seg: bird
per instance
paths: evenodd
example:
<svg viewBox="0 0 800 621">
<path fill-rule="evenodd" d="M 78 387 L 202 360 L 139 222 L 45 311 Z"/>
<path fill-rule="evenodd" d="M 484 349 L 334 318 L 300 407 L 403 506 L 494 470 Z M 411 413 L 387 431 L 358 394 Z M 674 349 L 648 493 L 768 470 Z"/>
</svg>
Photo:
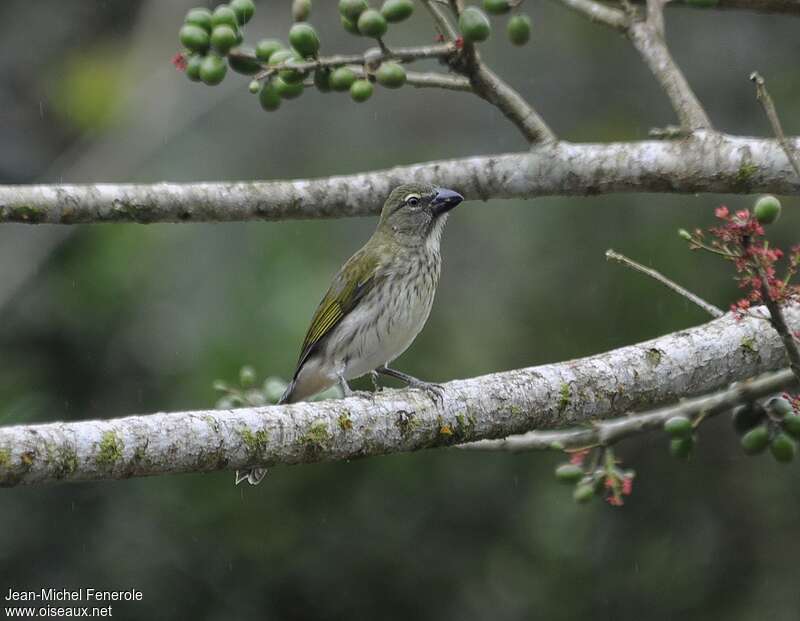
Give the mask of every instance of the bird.
<svg viewBox="0 0 800 621">
<path fill-rule="evenodd" d="M 278 404 L 288 404 L 304 400 L 337 384 L 346 397 L 353 394 L 347 381 L 369 374 L 378 390 L 378 376 L 383 375 L 400 380 L 411 388 L 424 390 L 436 398 L 441 398 L 442 386 L 423 381 L 388 366 L 410 346 L 424 326 L 430 314 L 441 269 L 440 240 L 450 211 L 464 200 L 462 195 L 452 190 L 421 183 L 406 183 L 393 188 L 384 204 L 376 229 L 365 245 L 348 259 L 334 277 L 328 290 L 317 308 L 303 342 L 293 378 Z M 245 480 L 254 485 L 260 483 L 266 473 L 265 468 L 253 467 L 236 473 L 236 486 Z"/>
</svg>

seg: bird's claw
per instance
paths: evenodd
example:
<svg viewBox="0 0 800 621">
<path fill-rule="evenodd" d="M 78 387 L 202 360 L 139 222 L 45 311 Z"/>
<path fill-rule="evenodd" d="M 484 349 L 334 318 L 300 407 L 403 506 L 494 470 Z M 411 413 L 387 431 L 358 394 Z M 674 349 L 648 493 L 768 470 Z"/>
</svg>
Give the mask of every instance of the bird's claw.
<svg viewBox="0 0 800 621">
<path fill-rule="evenodd" d="M 418 380 L 409 383 L 409 388 L 421 390 L 427 393 L 430 398 L 440 406 L 443 405 L 445 391 L 444 387 L 439 384 L 426 382 Z"/>
<path fill-rule="evenodd" d="M 378 381 L 379 375 L 376 371 L 371 371 L 370 376 L 373 386 L 375 393 L 382 392 L 383 388 Z"/>
</svg>

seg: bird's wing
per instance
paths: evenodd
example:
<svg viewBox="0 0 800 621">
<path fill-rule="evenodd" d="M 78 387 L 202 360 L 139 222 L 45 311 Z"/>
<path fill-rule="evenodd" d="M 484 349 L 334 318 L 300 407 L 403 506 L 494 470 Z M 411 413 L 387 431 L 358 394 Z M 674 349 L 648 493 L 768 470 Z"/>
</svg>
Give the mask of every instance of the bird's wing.
<svg viewBox="0 0 800 621">
<path fill-rule="evenodd" d="M 307 359 L 349 312 L 353 310 L 369 291 L 373 288 L 380 278 L 377 273 L 378 263 L 377 259 L 365 258 L 363 249 L 350 258 L 335 277 L 328 291 L 317 308 L 303 343 L 296 370 L 295 377 Z"/>
</svg>

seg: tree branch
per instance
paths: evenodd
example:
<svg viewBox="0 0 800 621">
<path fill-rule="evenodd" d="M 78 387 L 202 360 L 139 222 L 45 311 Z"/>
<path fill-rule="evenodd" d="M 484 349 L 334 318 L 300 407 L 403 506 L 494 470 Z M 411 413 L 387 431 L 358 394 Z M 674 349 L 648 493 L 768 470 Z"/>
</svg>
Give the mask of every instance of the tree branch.
<svg viewBox="0 0 800 621">
<path fill-rule="evenodd" d="M 552 195 L 589 195 L 619 192 L 724 193 L 769 192 L 779 194 L 800 194 L 800 179 L 795 177 L 778 142 L 770 140 L 702 133 L 683 140 L 596 144 L 573 144 L 565 142 L 536 146 L 530 152 L 429 162 L 366 173 L 309 180 L 257 182 L 58 185 L 0 185 L 0 222 L 69 224 L 107 222 L 200 222 L 323 218 L 361 216 L 377 213 L 392 188 L 411 179 L 451 187 L 470 199 L 523 198 Z M 800 139 L 794 139 L 794 148 L 800 147 Z"/>
<path fill-rule="evenodd" d="M 483 62 L 475 45 L 462 39 L 463 47 L 460 54 L 450 59 L 450 65 L 452 69 L 468 78 L 476 95 L 498 108 L 522 133 L 530 144 L 536 145 L 556 142 L 556 136 L 544 120 L 536 111 L 520 94 L 497 75 Z M 449 0 L 450 8 L 455 17 L 459 17 L 463 8 L 461 0 Z"/>
<path fill-rule="evenodd" d="M 515 451 L 589 448 L 596 446 L 608 446 L 628 437 L 652 430 L 662 430 L 665 422 L 674 416 L 682 416 L 694 421 L 709 418 L 728 411 L 738 405 L 768 396 L 797 385 L 798 381 L 790 369 L 785 369 L 751 380 L 736 383 L 717 393 L 683 401 L 675 405 L 653 411 L 595 423 L 592 427 L 554 431 L 534 431 L 501 439 L 480 441 L 462 445 L 457 448 L 472 450 L 500 450 Z"/>
<path fill-rule="evenodd" d="M 439 33 L 440 34 L 447 39 L 453 41 L 458 37 L 458 33 L 456 30 L 447 18 L 443 10 L 435 0 L 423 0 L 423 3 L 429 11 Z"/>
<path fill-rule="evenodd" d="M 712 5 L 704 5 L 692 0 L 671 0 L 668 5 L 672 7 L 687 7 L 705 11 L 718 9 L 727 10 L 746 10 L 764 13 L 780 14 L 800 16 L 800 0 L 718 0 Z M 642 3 L 646 0 L 631 0 L 636 3 Z"/>
<path fill-rule="evenodd" d="M 609 248 L 605 254 L 607 259 L 615 261 L 632 269 L 646 275 L 660 283 L 679 295 L 693 303 L 713 317 L 717 318 L 723 316 L 723 311 L 717 307 L 707 302 L 695 294 L 681 286 L 654 269 L 645 266 Z"/>
<path fill-rule="evenodd" d="M 521 433 L 534 429 L 553 429 L 621 415 L 632 410 L 653 407 L 725 387 L 730 383 L 785 366 L 785 352 L 779 339 L 767 322 L 752 318 L 739 321 L 729 315 L 701 326 L 583 359 L 499 373 L 446 383 L 441 407 L 422 392 L 411 390 L 386 390 L 374 396 L 227 411 L 197 411 L 79 422 L 0 427 L 0 485 L 9 486 L 67 480 L 88 480 L 240 468 L 252 465 L 293 464 L 340 460 L 449 445 Z M 786 318 L 795 328 L 800 326 L 800 306 L 785 308 Z"/>
<path fill-rule="evenodd" d="M 800 177 L 800 166 L 787 140 L 782 128 L 778 115 L 771 97 L 768 92 L 763 77 L 757 72 L 753 72 L 750 76 L 750 80 L 756 85 L 756 95 L 764 110 L 776 138 L 785 152 L 787 158 L 798 177 Z"/>
<path fill-rule="evenodd" d="M 683 128 L 693 131 L 712 128 L 711 123 L 702 106 L 679 68 L 672 58 L 665 40 L 664 31 L 663 6 L 666 0 L 647 0 L 647 17 L 643 20 L 638 14 L 638 10 L 628 5 L 630 10 L 628 13 L 609 7 L 594 0 L 559 0 L 563 4 L 593 21 L 600 23 L 625 33 L 665 92 Z"/>
</svg>

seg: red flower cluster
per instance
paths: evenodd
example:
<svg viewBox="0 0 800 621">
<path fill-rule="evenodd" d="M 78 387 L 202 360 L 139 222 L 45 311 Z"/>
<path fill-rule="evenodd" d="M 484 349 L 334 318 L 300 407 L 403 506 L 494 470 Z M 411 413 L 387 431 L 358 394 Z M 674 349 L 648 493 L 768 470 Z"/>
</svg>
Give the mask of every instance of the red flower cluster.
<svg viewBox="0 0 800 621">
<path fill-rule="evenodd" d="M 590 449 L 581 449 L 570 454 L 569 460 L 572 465 L 582 466 L 586 458 L 590 452 Z"/>
<path fill-rule="evenodd" d="M 633 475 L 631 472 L 621 474 L 613 473 L 607 476 L 605 480 L 606 496 L 606 502 L 613 506 L 624 506 L 624 501 L 623 496 L 628 496 L 632 493 Z"/>
<path fill-rule="evenodd" d="M 184 54 L 179 52 L 172 57 L 171 62 L 176 69 L 180 71 L 185 71 L 187 66 L 187 62 L 186 58 Z"/>
<path fill-rule="evenodd" d="M 764 291 L 772 300 L 782 304 L 800 299 L 800 287 L 790 284 L 800 265 L 800 245 L 792 247 L 788 259 L 788 264 L 782 277 L 778 276 L 776 266 L 784 257 L 784 252 L 778 248 L 772 248 L 764 237 L 764 228 L 754 215 L 747 210 L 741 210 L 732 215 L 726 206 L 720 206 L 715 211 L 715 216 L 724 222 L 719 226 L 710 228 L 709 233 L 714 238 L 709 246 L 705 243 L 703 232 L 696 231 L 691 240 L 690 247 L 694 249 L 705 249 L 718 254 L 733 262 L 737 273 L 736 279 L 740 287 L 746 291 L 746 296 L 730 306 L 732 311 L 741 317 L 750 307 L 764 302 Z"/>
</svg>

